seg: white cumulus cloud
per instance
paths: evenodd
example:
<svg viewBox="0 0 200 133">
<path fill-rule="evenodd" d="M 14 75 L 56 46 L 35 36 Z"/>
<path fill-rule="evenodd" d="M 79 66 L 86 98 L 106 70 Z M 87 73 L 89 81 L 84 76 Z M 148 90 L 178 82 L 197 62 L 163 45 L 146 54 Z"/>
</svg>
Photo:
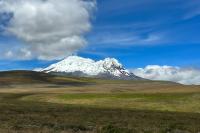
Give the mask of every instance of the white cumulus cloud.
<svg viewBox="0 0 200 133">
<path fill-rule="evenodd" d="M 154 80 L 172 81 L 175 82 L 187 85 L 200 85 L 200 70 L 196 69 L 192 69 L 192 68 L 189 69 L 177 67 L 167 66 L 150 65 L 143 68 L 139 68 L 132 70 L 131 71 L 136 75 L 147 79 Z"/>
<path fill-rule="evenodd" d="M 7 52 L 7 56 L 11 57 L 18 57 L 18 55 L 24 53 L 27 58 L 36 58 L 46 60 L 60 59 L 73 53 L 80 49 L 86 45 L 86 41 L 84 38 L 84 34 L 88 32 L 91 28 L 91 24 L 90 20 L 91 18 L 92 12 L 95 8 L 96 4 L 95 0 L 0 0 L 0 13 L 8 13 L 12 16 L 8 24 L 3 28 L 6 34 L 11 35 L 16 37 L 26 44 L 20 50 L 10 51 Z"/>
</svg>

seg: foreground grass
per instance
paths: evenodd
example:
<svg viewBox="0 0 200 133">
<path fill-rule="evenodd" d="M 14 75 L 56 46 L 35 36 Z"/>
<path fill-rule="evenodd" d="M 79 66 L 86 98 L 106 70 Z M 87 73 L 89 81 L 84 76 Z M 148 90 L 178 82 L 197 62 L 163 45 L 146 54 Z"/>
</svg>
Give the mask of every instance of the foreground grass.
<svg viewBox="0 0 200 133">
<path fill-rule="evenodd" d="M 153 110 L 162 111 L 184 112 L 189 112 L 200 113 L 200 93 L 196 93 L 189 92 L 191 93 L 81 93 L 53 94 L 37 94 L 24 97 L 23 98 L 22 100 L 37 101 L 55 103 L 72 105 L 89 107 L 108 108 L 129 109 Z"/>
<path fill-rule="evenodd" d="M 122 108 L 134 109 L 153 110 L 164 111 L 185 112 L 193 112 L 200 113 L 200 101 L 200 93 L 145 93 L 147 94 L 139 93 L 119 93 L 113 94 L 114 93 L 110 94 L 68 94 L 60 96 L 58 97 L 63 100 L 67 103 L 70 104 L 87 105 L 91 105 L 101 107 Z"/>
<path fill-rule="evenodd" d="M 14 71 L 10 72 L 4 72 L 0 73 L 0 133 L 54 133 L 58 132 L 67 133 L 122 133 L 196 133 L 200 132 L 200 86 L 185 86 L 169 82 L 151 81 L 137 81 L 103 80 L 87 78 L 83 78 L 65 77 L 27 71 Z"/>
<path fill-rule="evenodd" d="M 130 133 L 134 132 L 139 133 L 170 133 L 177 132 L 186 133 L 190 132 L 193 133 L 197 133 L 200 129 L 200 114 L 196 113 L 185 113 L 152 111 L 144 110 L 117 109 L 108 108 L 104 107 L 104 108 L 74 105 L 58 104 L 54 104 L 42 102 L 32 101 L 25 101 L 20 99 L 31 96 L 36 94 L 0 94 L 0 132 L 18 132 L 60 132 L 88 132 L 117 133 L 121 133 L 125 132 Z M 72 94 L 68 96 L 64 95 L 62 97 L 69 99 L 77 98 L 81 99 L 90 98 L 94 98 L 98 97 L 97 95 L 87 94 L 81 96 Z M 120 97 L 128 98 L 133 96 L 128 94 L 124 96 L 117 95 L 116 98 Z M 149 98 L 153 100 L 157 100 L 154 96 Z M 103 98 L 106 96 L 98 95 Z M 140 97 L 145 97 L 147 96 L 140 95 Z"/>
</svg>

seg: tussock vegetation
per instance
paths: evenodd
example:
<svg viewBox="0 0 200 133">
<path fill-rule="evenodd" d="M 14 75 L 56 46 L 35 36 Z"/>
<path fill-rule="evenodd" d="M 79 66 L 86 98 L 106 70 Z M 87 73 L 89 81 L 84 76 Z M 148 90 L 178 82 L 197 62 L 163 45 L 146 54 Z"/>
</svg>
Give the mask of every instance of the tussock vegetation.
<svg viewBox="0 0 200 133">
<path fill-rule="evenodd" d="M 86 78 L 61 77 L 40 73 L 25 72 L 18 71 L 13 73 L 8 72 L 5 74 L 0 73 L 0 132 L 7 133 L 56 133 L 54 132 L 79 133 L 198 133 L 200 130 L 200 86 L 185 86 L 169 82 L 161 82 L 157 81 L 153 82 L 149 81 L 127 81 L 101 80 Z M 32 77 L 32 73 L 36 77 Z"/>
<path fill-rule="evenodd" d="M 200 130 L 200 114 L 196 113 L 187 113 L 165 112 L 145 110 L 114 109 L 110 108 L 103 108 L 84 106 L 77 106 L 61 104 L 54 104 L 42 102 L 30 101 L 22 101 L 19 99 L 35 94 L 1 94 L 0 109 L 1 107 L 0 114 L 0 126 L 1 130 L 10 131 L 28 131 L 37 132 L 41 131 L 48 132 L 59 132 L 63 131 L 68 132 L 103 132 L 107 133 L 118 132 L 142 132 L 144 133 L 149 132 L 156 133 L 165 132 L 167 133 L 168 131 L 173 132 L 177 131 L 188 132 L 194 133 Z"/>
</svg>

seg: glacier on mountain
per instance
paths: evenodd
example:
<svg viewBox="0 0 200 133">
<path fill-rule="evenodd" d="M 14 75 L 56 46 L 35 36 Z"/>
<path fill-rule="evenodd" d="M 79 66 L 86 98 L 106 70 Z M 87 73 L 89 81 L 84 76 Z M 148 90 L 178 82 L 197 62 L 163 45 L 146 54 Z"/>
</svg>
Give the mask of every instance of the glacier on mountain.
<svg viewBox="0 0 200 133">
<path fill-rule="evenodd" d="M 136 78 L 136 76 L 135 76 L 123 67 L 123 65 L 117 60 L 113 58 L 107 58 L 103 60 L 97 61 L 92 60 L 92 59 L 80 57 L 78 56 L 70 56 L 57 63 L 53 64 L 46 68 L 41 70 L 40 71 L 48 73 L 53 73 L 51 72 L 58 73 L 73 73 L 80 72 L 88 76 L 95 77 L 95 76 L 99 77 L 101 75 L 107 75 L 115 77 L 120 79 L 121 78 L 128 78 L 126 77 L 132 78 Z"/>
</svg>

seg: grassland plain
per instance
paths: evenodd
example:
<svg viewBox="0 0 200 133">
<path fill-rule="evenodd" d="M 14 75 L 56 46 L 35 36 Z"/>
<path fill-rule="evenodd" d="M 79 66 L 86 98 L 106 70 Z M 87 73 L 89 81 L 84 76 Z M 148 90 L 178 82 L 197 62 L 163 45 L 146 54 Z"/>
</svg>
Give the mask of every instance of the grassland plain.
<svg viewBox="0 0 200 133">
<path fill-rule="evenodd" d="M 51 76 L 44 74 L 38 73 L 26 72 L 15 72 L 10 75 L 6 73 L 2 76 L 0 72 L 0 132 L 5 133 L 22 133 L 37 133 L 62 132 L 71 133 L 75 132 L 82 133 L 161 133 L 198 133 L 200 130 L 200 86 L 185 86 L 169 82 L 149 81 L 127 81 L 101 80 L 86 78 L 79 78 Z"/>
</svg>

